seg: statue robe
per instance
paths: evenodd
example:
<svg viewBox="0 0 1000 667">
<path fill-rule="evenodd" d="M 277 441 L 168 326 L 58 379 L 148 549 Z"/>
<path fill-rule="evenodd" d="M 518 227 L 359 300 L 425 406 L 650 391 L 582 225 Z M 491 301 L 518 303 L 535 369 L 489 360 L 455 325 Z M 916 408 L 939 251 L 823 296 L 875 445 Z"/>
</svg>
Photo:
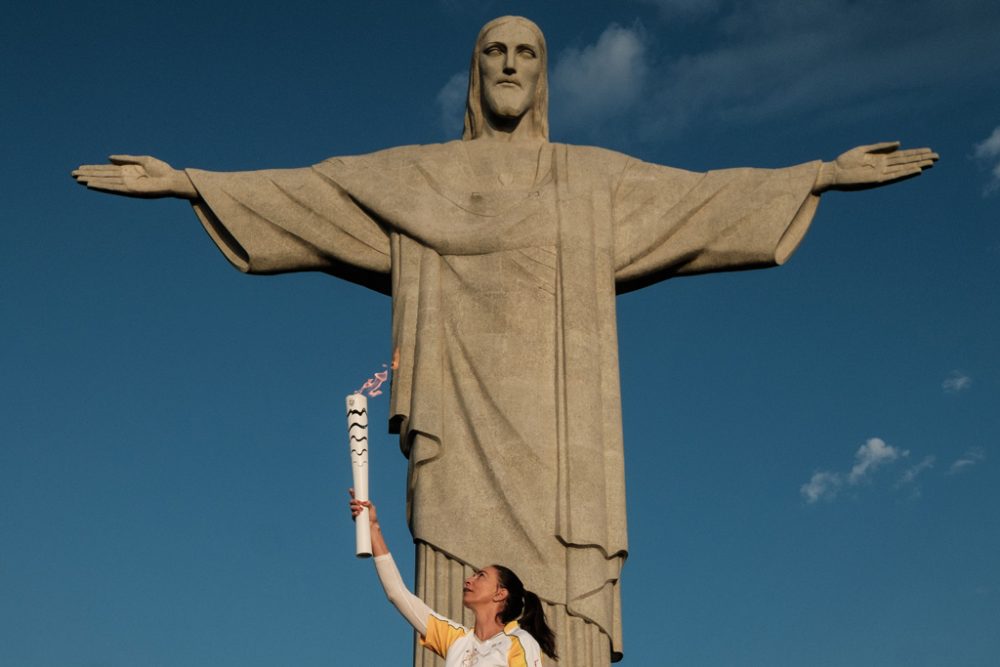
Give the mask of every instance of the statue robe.
<svg viewBox="0 0 1000 667">
<path fill-rule="evenodd" d="M 649 164 L 603 149 L 563 145 L 457 141 L 438 145 L 402 147 L 363 156 L 330 159 L 310 168 L 233 173 L 187 170 L 201 197 L 193 206 L 209 234 L 236 268 L 252 273 L 320 270 L 392 296 L 393 340 L 400 364 L 392 379 L 390 425 L 409 460 L 408 518 L 414 539 L 474 567 L 497 562 L 511 567 L 546 602 L 565 606 L 566 614 L 594 623 L 607 638 L 613 660 L 622 656 L 618 580 L 627 551 L 624 473 L 614 295 L 680 275 L 771 266 L 784 262 L 804 235 L 819 199 L 811 193 L 819 162 L 779 170 L 735 169 L 698 173 Z M 461 581 L 446 583 L 458 593 Z"/>
</svg>

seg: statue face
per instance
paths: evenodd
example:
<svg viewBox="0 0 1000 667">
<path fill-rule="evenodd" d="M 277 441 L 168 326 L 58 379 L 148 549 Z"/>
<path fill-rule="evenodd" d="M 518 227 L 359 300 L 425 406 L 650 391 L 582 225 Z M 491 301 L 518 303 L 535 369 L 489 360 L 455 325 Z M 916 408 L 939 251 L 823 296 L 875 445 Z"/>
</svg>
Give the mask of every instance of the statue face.
<svg viewBox="0 0 1000 667">
<path fill-rule="evenodd" d="M 492 115 L 507 120 L 519 119 L 532 107 L 542 65 L 540 57 L 541 47 L 533 31 L 515 20 L 491 28 L 482 38 L 478 59 L 481 82 L 481 94 L 485 109 Z"/>
</svg>

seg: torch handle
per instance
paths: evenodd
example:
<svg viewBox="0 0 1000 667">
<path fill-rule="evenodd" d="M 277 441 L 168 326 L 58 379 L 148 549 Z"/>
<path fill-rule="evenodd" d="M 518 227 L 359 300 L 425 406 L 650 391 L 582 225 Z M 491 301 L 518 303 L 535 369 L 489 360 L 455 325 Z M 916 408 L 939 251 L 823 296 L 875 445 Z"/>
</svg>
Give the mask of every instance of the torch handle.
<svg viewBox="0 0 1000 667">
<path fill-rule="evenodd" d="M 368 432 L 367 398 L 360 394 L 352 394 L 346 398 L 347 410 L 348 438 L 350 447 L 354 493 L 356 500 L 369 501 Z M 372 557 L 369 516 L 369 511 L 366 507 L 358 516 L 355 523 L 356 543 L 356 557 L 361 558 Z"/>
<path fill-rule="evenodd" d="M 355 527 L 356 547 L 356 557 L 361 558 L 372 557 L 370 530 L 369 509 L 365 507 L 356 519 Z M 367 451 L 363 456 L 363 465 L 352 461 L 352 469 L 355 498 L 364 501 L 369 500 L 368 491 L 368 480 Z"/>
</svg>

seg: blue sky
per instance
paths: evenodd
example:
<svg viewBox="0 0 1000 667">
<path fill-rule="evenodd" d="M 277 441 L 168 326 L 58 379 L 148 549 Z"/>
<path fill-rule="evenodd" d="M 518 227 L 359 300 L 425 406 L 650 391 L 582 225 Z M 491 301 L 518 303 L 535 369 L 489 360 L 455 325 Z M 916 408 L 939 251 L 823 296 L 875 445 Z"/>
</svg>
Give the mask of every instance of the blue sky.
<svg viewBox="0 0 1000 667">
<path fill-rule="evenodd" d="M 851 146 L 885 140 L 935 148 L 943 159 L 926 175 L 887 189 L 825 195 L 812 229 L 790 264 L 779 269 L 669 281 L 618 299 L 631 554 L 623 575 L 626 663 L 634 665 L 996 665 L 1000 633 L 1000 303 L 996 297 L 1000 250 L 1000 7 L 989 0 L 887 2 L 672 0 L 578 2 L 281 3 L 273 6 L 179 1 L 171 3 L 19 3 L 0 24 L 0 175 L 5 193 L 0 208 L 0 665 L 35 667 L 401 665 L 410 658 L 410 632 L 382 597 L 369 563 L 355 560 L 345 490 L 350 482 L 342 399 L 390 356 L 388 299 L 319 274 L 246 278 L 224 262 L 184 202 L 127 200 L 88 192 L 69 179 L 70 169 L 115 153 L 153 154 L 173 164 L 219 170 L 301 166 L 330 156 L 453 139 L 459 131 L 456 86 L 481 23 L 512 12 L 536 19 L 548 37 L 553 90 L 552 140 L 601 145 L 650 161 L 695 170 L 735 166 L 777 167 L 835 155 Z M 403 514 L 405 461 L 384 431 L 385 398 L 373 401 L 372 491 L 404 575 L 413 569 Z"/>
</svg>

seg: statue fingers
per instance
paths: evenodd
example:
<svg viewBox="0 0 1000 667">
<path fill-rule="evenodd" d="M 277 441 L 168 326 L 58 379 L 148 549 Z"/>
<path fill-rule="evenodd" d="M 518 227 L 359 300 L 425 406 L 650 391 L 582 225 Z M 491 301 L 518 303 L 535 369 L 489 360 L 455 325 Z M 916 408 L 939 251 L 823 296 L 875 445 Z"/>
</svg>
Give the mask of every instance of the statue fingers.
<svg viewBox="0 0 1000 667">
<path fill-rule="evenodd" d="M 919 169 L 929 169 L 934 166 L 934 163 L 937 162 L 937 158 L 925 157 L 914 157 L 913 159 L 888 165 L 886 169 L 900 169 L 908 167 L 916 167 Z"/>
<path fill-rule="evenodd" d="M 911 149 L 897 152 L 887 156 L 887 164 L 891 165 L 900 164 L 904 164 L 928 160 L 935 161 L 940 157 L 935 153 L 925 148 L 920 149 Z"/>
<path fill-rule="evenodd" d="M 937 156 L 937 153 L 931 149 L 927 147 L 923 147 L 919 148 L 915 148 L 898 151 L 898 154 L 903 155 L 920 155 Z"/>
<path fill-rule="evenodd" d="M 909 158 L 905 158 L 897 160 L 887 160 L 885 167 L 887 169 L 892 169 L 898 167 L 903 167 L 908 165 L 919 164 L 926 162 L 933 163 L 933 160 L 922 156 L 912 156 Z"/>
<path fill-rule="evenodd" d="M 72 175 L 76 176 L 80 174 L 92 175 L 120 173 L 121 167 L 117 165 L 105 164 L 101 164 L 97 165 L 80 165 L 77 169 L 73 170 Z"/>
<path fill-rule="evenodd" d="M 74 170 L 71 175 L 79 182 L 86 183 L 102 181 L 115 181 L 121 183 L 125 181 L 121 172 L 92 172 L 84 170 Z"/>
<path fill-rule="evenodd" d="M 82 165 L 71 172 L 71 176 L 80 183 L 85 185 L 90 181 L 97 179 L 108 178 L 116 178 L 120 180 L 122 176 L 121 167 L 110 165 Z"/>
<path fill-rule="evenodd" d="M 127 186 L 122 178 L 106 177 L 97 178 L 77 179 L 80 183 L 91 189 L 105 192 L 125 194 L 133 194 L 133 190 Z"/>
</svg>

